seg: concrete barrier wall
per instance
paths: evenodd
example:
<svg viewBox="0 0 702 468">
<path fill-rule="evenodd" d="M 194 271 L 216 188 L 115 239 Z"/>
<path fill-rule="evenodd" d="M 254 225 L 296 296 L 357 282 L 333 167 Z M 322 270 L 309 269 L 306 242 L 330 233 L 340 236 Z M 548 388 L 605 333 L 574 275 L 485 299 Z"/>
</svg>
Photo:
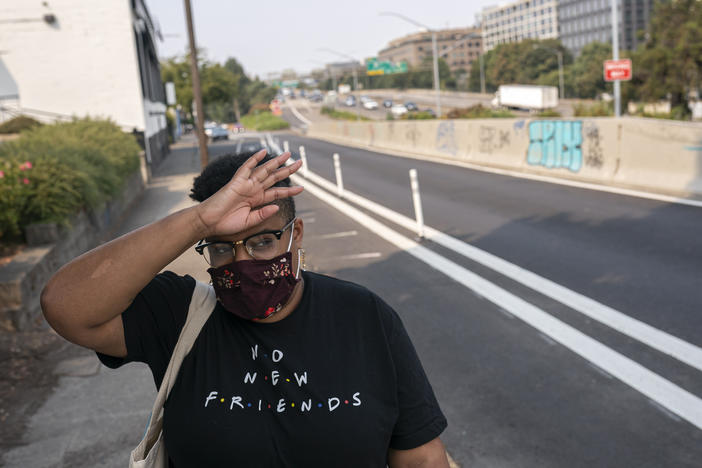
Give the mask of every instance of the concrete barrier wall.
<svg viewBox="0 0 702 468">
<path fill-rule="evenodd" d="M 702 124 L 635 118 L 576 118 L 572 119 L 514 119 L 347 122 L 343 121 L 313 124 L 308 130 L 308 136 L 329 140 L 348 145 L 437 157 L 529 173 L 685 197 L 702 197 Z"/>
</svg>

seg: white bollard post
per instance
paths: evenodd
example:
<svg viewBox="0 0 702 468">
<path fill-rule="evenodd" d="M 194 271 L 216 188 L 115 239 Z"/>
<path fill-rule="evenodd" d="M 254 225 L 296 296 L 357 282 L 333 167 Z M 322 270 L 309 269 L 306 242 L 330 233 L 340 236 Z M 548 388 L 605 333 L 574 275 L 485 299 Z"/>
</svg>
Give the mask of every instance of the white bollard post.
<svg viewBox="0 0 702 468">
<path fill-rule="evenodd" d="M 420 194 L 418 181 L 416 169 L 410 169 L 409 174 L 410 178 L 412 195 L 414 207 L 417 223 L 417 230 L 419 238 L 424 238 L 424 223 L 422 207 Z"/>
<path fill-rule="evenodd" d="M 343 185 L 342 175 L 339 157 L 338 153 L 334 153 L 333 156 L 334 165 L 337 183 L 338 195 L 342 199 L 344 190 Z"/>
<path fill-rule="evenodd" d="M 299 148 L 299 151 L 300 157 L 302 161 L 302 168 L 303 176 L 307 178 L 308 172 L 308 163 L 307 163 L 305 147 L 301 145 Z"/>
<path fill-rule="evenodd" d="M 283 146 L 284 152 L 289 152 L 289 144 L 287 140 L 286 139 L 283 143 Z"/>
</svg>

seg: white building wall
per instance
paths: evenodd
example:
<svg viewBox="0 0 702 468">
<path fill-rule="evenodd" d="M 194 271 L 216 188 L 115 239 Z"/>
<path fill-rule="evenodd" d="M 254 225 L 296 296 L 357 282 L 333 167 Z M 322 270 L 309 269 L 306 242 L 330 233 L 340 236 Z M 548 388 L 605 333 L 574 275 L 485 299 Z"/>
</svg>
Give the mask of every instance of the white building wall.
<svg viewBox="0 0 702 468">
<path fill-rule="evenodd" d="M 3 61 L 15 80 L 19 90 L 19 102 L 25 113 L 48 121 L 51 113 L 66 117 L 79 116 L 109 117 L 126 130 L 144 130 L 144 108 L 139 75 L 130 0 L 52 0 L 45 2 L 38 0 L 0 0 L 0 18 L 4 19 L 0 32 L 0 49 Z M 46 14 L 55 14 L 57 22 L 51 26 L 41 19 Z M 48 114 L 33 113 L 34 109 Z"/>
<path fill-rule="evenodd" d="M 525 39 L 550 39 L 559 37 L 557 0 L 519 0 L 513 2 L 505 3 L 498 6 L 483 8 L 481 16 L 481 21 L 483 32 L 482 49 L 486 52 L 503 43 L 519 42 Z"/>
</svg>

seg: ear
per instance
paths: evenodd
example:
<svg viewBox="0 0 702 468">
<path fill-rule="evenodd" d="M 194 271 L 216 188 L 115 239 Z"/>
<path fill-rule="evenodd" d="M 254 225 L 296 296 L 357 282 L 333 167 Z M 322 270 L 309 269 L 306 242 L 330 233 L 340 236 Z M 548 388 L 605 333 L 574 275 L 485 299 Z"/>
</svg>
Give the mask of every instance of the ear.
<svg viewBox="0 0 702 468">
<path fill-rule="evenodd" d="M 301 248 L 304 235 L 304 223 L 301 218 L 297 218 L 294 224 L 294 231 L 293 242 L 296 248 Z"/>
</svg>

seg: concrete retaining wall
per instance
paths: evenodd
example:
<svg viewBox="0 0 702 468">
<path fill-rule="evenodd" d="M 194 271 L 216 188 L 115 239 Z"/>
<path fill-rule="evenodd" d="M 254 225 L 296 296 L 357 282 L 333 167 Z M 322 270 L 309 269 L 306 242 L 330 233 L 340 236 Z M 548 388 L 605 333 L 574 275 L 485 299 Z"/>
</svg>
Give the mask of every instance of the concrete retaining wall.
<svg viewBox="0 0 702 468">
<path fill-rule="evenodd" d="M 27 247 L 14 257 L 12 261 L 0 267 L 0 331 L 28 330 L 42 323 L 40 304 L 40 293 L 49 278 L 64 264 L 86 251 L 96 246 L 104 236 L 117 227 L 122 217 L 143 192 L 146 183 L 142 170 L 138 170 L 128 179 L 120 194 L 98 209 L 79 213 L 70 221 L 70 228 L 59 229 L 59 238 L 51 244 Z"/>
<path fill-rule="evenodd" d="M 691 198 L 702 198 L 702 124 L 637 118 L 578 118 L 572 119 L 512 119 L 361 122 L 338 122 L 316 123 L 309 127 L 307 135 L 349 145 L 381 150 L 388 150 L 437 157 L 523 172 Z"/>
</svg>

